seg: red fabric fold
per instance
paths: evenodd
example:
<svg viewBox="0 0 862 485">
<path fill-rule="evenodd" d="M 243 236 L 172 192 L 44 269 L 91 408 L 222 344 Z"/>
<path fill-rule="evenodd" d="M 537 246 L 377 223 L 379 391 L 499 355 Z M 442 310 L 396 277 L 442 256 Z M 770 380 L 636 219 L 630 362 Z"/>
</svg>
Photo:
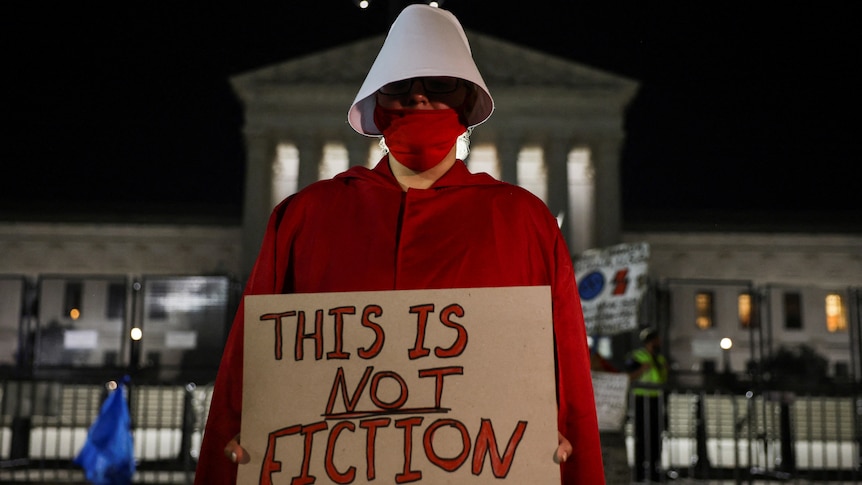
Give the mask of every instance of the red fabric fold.
<svg viewBox="0 0 862 485">
<path fill-rule="evenodd" d="M 402 191 L 383 160 L 373 171 L 357 166 L 331 180 L 318 182 L 276 206 L 270 218 L 261 249 L 244 294 L 260 294 L 551 285 L 558 371 L 559 429 L 574 445 L 574 453 L 562 467 L 562 484 L 603 484 L 604 480 L 586 334 L 570 255 L 557 224 L 543 202 L 522 188 L 498 181 L 485 174 L 471 174 L 460 161 L 430 189 Z M 198 485 L 235 484 L 236 466 L 223 456 L 224 445 L 239 432 L 241 411 L 243 309 L 241 305 L 232 326 L 217 378 L 195 480 Z"/>
</svg>

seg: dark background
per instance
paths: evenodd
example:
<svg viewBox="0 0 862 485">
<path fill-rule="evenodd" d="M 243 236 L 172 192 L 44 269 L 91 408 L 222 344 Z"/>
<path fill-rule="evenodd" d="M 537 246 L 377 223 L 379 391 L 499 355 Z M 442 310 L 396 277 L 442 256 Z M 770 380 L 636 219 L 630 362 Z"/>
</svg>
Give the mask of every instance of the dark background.
<svg viewBox="0 0 862 485">
<path fill-rule="evenodd" d="M 862 145 L 859 140 L 861 36 L 852 3 L 738 2 L 594 2 L 533 0 L 521 6 L 487 0 L 447 0 L 443 6 L 459 16 L 465 28 L 637 80 L 642 87 L 629 109 L 622 163 L 625 227 L 693 227 L 716 230 L 862 231 Z M 3 188 L 0 192 L 0 219 L 64 221 L 239 221 L 243 184 L 242 106 L 228 84 L 230 76 L 385 32 L 393 14 L 409 2 L 377 2 L 362 11 L 349 0 L 307 0 L 255 8 L 198 3 L 145 4 L 12 2 L 1 7 L 4 68 Z"/>
</svg>

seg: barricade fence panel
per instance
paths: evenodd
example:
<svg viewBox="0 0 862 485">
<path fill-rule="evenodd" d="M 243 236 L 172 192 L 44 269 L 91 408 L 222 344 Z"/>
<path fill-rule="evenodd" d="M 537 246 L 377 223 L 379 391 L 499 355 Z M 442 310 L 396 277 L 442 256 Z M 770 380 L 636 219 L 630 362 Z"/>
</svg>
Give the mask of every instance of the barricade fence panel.
<svg viewBox="0 0 862 485">
<path fill-rule="evenodd" d="M 83 472 L 73 461 L 86 442 L 89 430 L 97 418 L 102 404 L 108 393 L 106 383 L 98 384 L 8 378 L 0 380 L 0 483 L 84 483 Z M 137 471 L 135 483 L 192 483 L 213 386 L 190 383 L 133 383 L 127 388 Z"/>
<path fill-rule="evenodd" d="M 858 393 L 799 396 L 781 392 L 733 393 L 728 391 L 670 387 L 666 389 L 666 398 L 659 404 L 666 419 L 662 434 L 661 462 L 667 480 L 687 477 L 706 480 L 764 480 L 796 478 L 808 482 L 840 481 L 844 483 L 859 483 L 862 477 L 860 470 L 860 418 L 862 399 Z M 0 381 L 0 483 L 83 483 L 81 470 L 71 462 L 80 450 L 107 394 L 106 383 L 7 378 Z M 150 382 L 133 380 L 129 387 L 129 402 L 138 470 L 135 483 L 192 483 L 212 393 L 212 384 Z M 625 428 L 629 466 L 634 467 L 634 428 L 630 418 Z"/>
</svg>

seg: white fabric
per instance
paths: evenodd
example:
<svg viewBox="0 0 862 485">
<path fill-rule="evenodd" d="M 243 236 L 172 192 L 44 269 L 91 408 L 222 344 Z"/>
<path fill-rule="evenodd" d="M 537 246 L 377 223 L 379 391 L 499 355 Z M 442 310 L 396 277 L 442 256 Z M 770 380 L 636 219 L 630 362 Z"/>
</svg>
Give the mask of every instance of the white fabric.
<svg viewBox="0 0 862 485">
<path fill-rule="evenodd" d="M 489 118 L 494 108 L 492 99 L 486 85 L 475 64 L 466 35 L 458 20 L 448 11 L 423 4 L 413 4 L 406 7 L 392 24 L 384 44 L 357 95 L 348 113 L 348 122 L 355 131 L 368 136 L 380 136 L 381 132 L 374 123 L 373 114 L 376 101 L 375 94 L 378 89 L 389 82 L 423 76 L 451 76 L 469 81 L 478 87 L 476 104 L 466 120 L 470 127 L 480 124 Z"/>
</svg>

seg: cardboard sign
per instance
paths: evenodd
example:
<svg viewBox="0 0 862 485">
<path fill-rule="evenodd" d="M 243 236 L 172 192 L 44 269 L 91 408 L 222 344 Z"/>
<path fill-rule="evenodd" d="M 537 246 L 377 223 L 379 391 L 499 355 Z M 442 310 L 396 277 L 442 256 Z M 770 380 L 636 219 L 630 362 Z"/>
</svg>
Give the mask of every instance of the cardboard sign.
<svg viewBox="0 0 862 485">
<path fill-rule="evenodd" d="M 592 371 L 592 379 L 597 409 L 598 426 L 600 431 L 621 431 L 625 423 L 628 406 L 629 375 L 625 373 L 616 373 L 597 371 Z"/>
<path fill-rule="evenodd" d="M 640 301 L 648 286 L 648 271 L 649 247 L 648 242 L 621 244 L 605 248 L 585 251 L 574 264 L 587 333 L 591 335 L 614 335 L 639 328 L 638 313 Z"/>
<path fill-rule="evenodd" d="M 239 467 L 238 484 L 309 484 L 386 483 L 487 484 L 505 481 L 518 484 L 559 484 L 559 466 L 553 462 L 557 439 L 551 303 L 549 287 L 494 288 L 248 296 L 245 301 L 242 443 L 251 456 L 251 463 Z"/>
</svg>

